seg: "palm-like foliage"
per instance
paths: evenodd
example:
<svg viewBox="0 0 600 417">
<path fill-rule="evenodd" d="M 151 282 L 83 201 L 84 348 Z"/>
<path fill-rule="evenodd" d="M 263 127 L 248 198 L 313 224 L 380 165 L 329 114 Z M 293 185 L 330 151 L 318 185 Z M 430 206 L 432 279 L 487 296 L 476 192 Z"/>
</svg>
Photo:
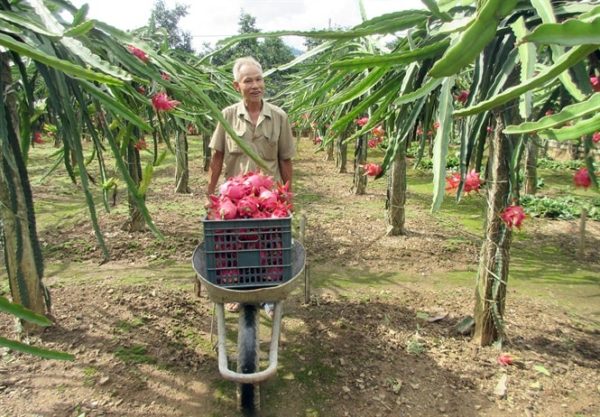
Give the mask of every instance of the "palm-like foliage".
<svg viewBox="0 0 600 417">
<path fill-rule="evenodd" d="M 323 114 L 340 115 L 331 128 L 340 132 L 361 113 L 371 111 L 371 120 L 359 134 L 384 121 L 395 128 L 382 165 L 385 172 L 419 123 L 423 131 L 422 140 L 433 119 L 439 127 L 433 142 L 434 184 L 433 209 L 439 208 L 445 193 L 446 158 L 451 141 L 459 142 L 461 151 L 461 185 L 457 194 L 458 199 L 468 170 L 473 165 L 481 169 L 488 136 L 488 126 L 502 126 L 494 131 L 490 154 L 489 186 L 486 240 L 501 251 L 483 248 L 476 313 L 478 340 L 485 345 L 502 336 L 502 319 L 510 242 L 510 228 L 500 221 L 500 212 L 519 196 L 518 172 L 525 144 L 530 138 L 521 133 L 536 131 L 539 137 L 566 140 L 577 138 L 600 129 L 599 119 L 584 104 L 565 108 L 558 114 L 541 118 L 556 96 L 567 97 L 562 103 L 588 100 L 587 104 L 595 105 L 595 95 L 591 97 L 589 55 L 598 52 L 598 36 L 595 31 L 598 25 L 600 8 L 589 2 L 536 0 L 531 2 L 494 0 L 475 2 L 453 0 L 425 1 L 429 11 L 405 11 L 382 16 L 343 32 L 279 32 L 272 35 L 299 34 L 328 40 L 295 61 L 310 57 L 312 65 L 296 76 L 302 81 L 301 98 Z M 393 51 L 362 51 L 340 59 L 334 53 L 364 36 L 408 30 Z M 456 104 L 453 94 L 468 84 L 469 97 L 464 105 Z M 351 110 L 340 107 L 357 98 L 361 101 Z M 573 126 L 558 128 L 566 120 L 573 120 Z M 507 181 L 508 187 L 493 187 L 500 181 Z M 538 48 L 523 42 L 539 42 Z M 591 147 L 589 136 L 586 140 L 586 150 Z M 589 153 L 587 160 L 594 181 Z"/>
<path fill-rule="evenodd" d="M 325 41 L 280 70 L 295 66 L 304 69 L 290 86 L 287 97 L 294 97 L 293 110 L 301 113 L 310 110 L 311 120 L 332 123 L 324 145 L 349 128 L 359 115 L 370 114 L 370 121 L 346 140 L 359 137 L 382 122 L 390 134 L 383 163 L 384 171 L 395 161 L 420 125 L 421 154 L 427 143 L 427 131 L 434 121 L 439 125 L 433 141 L 434 179 L 433 210 L 439 207 L 443 199 L 447 152 L 452 140 L 460 143 L 462 181 L 471 165 L 482 166 L 488 125 L 507 126 L 504 135 L 536 130 L 540 137 L 566 140 L 598 130 L 600 121 L 582 106 L 571 108 L 533 124 L 516 126 L 537 119 L 557 88 L 571 101 L 583 101 L 589 94 L 587 56 L 598 51 L 596 30 L 600 10 L 592 4 L 570 1 L 552 3 L 548 0 L 520 1 L 485 0 L 476 4 L 462 0 L 426 0 L 427 10 L 397 12 L 371 19 L 347 31 L 284 31 L 268 34 L 247 34 L 232 38 L 230 43 L 259 36 L 305 35 Z M 3 164 L 3 218 L 6 235 L 16 243 L 12 248 L 27 247 L 11 267 L 14 277 L 34 274 L 33 287 L 27 288 L 16 280 L 10 281 L 14 294 L 43 294 L 40 282 L 43 270 L 25 164 L 32 128 L 26 120 L 36 120 L 36 91 L 47 91 L 48 116 L 55 124 L 64 149 L 61 158 L 73 180 L 82 183 L 99 243 L 105 248 L 97 222 L 80 135 L 84 126 L 91 136 L 102 183 L 108 188 L 111 182 L 101 155 L 110 148 L 133 202 L 156 235 L 160 237 L 143 202 L 154 165 L 160 163 L 159 138 L 169 146 L 169 132 L 181 130 L 184 120 L 204 127 L 223 120 L 214 99 L 226 99 L 229 92 L 220 93 L 223 73 L 206 66 L 170 56 L 168 52 L 102 23 L 85 19 L 85 8 L 78 10 L 64 0 L 54 0 L 52 12 L 39 0 L 24 3 L 0 2 L 1 46 L 11 51 L 12 71 L 3 71 L 2 90 L 9 86 L 18 94 L 3 100 L 1 157 Z M 498 210 L 518 196 L 518 169 L 527 136 L 506 137 L 496 128 L 492 148 L 499 167 L 505 166 L 510 187 L 490 192 L 489 237 L 493 235 L 493 244 L 508 251 L 511 231 L 499 221 Z M 508 257 L 490 251 L 479 278 L 483 285 L 478 298 L 484 302 L 478 326 L 489 333 L 485 342 L 500 336 Z M 135 181 L 127 169 L 124 156 L 143 132 L 153 133 L 153 160 Z M 148 97 L 162 90 L 183 104 L 170 114 L 153 111 Z M 373 41 L 371 35 L 405 32 L 391 51 Z M 463 107 L 455 104 L 454 93 L 469 84 L 469 98 Z M 519 41 L 549 42 L 550 55 L 544 47 L 519 46 Z M 137 58 L 126 49 L 129 44 L 147 53 L 148 60 Z M 558 128 L 573 110 L 577 115 L 572 126 Z M 500 179 L 503 167 L 487 176 L 491 185 Z M 240 140 L 240 147 L 261 163 Z M 71 13 L 72 19 L 61 17 L 60 11 Z M 161 78 L 161 72 L 168 73 L 171 79 Z M 559 24 L 554 22 L 570 18 L 575 19 Z M 225 122 L 229 134 L 238 138 Z M 144 85 L 146 95 L 136 89 Z M 108 208 L 106 189 L 104 203 Z"/>
<path fill-rule="evenodd" d="M 97 220 L 97 208 L 92 191 L 95 184 L 102 187 L 104 208 L 109 209 L 109 192 L 117 176 L 126 184 L 132 203 L 157 237 L 161 236 L 145 206 L 145 196 L 150 184 L 153 168 L 162 161 L 161 141 L 171 150 L 170 133 L 185 130 L 185 123 L 191 122 L 208 131 L 218 120 L 260 166 L 263 161 L 247 147 L 224 120 L 218 108 L 233 95 L 223 72 L 196 60 L 173 56 L 163 48 L 152 49 L 153 40 L 145 41 L 98 21 L 86 19 L 86 6 L 78 10 L 67 1 L 58 0 L 46 3 L 39 0 L 25 2 L 0 1 L 0 69 L 0 89 L 3 93 L 0 109 L 0 203 L 6 263 L 13 300 L 42 315 L 49 305 L 49 299 L 41 281 L 43 274 L 43 260 L 37 237 L 33 199 L 28 179 L 26 161 L 33 133 L 41 128 L 42 122 L 53 125 L 60 149 L 56 154 L 56 166 L 63 163 L 72 181 L 81 184 L 97 239 L 108 259 L 108 251 Z M 134 146 L 143 134 L 152 134 L 152 162 L 132 176 L 127 164 L 140 155 Z M 159 92 L 163 92 L 182 103 L 170 112 L 157 111 L 150 100 Z M 84 131 L 91 139 L 91 157 L 86 157 L 82 139 Z M 92 160 L 96 160 L 100 178 L 94 182 L 88 168 Z M 111 153 L 116 165 L 116 174 L 111 173 L 105 161 L 106 152 Z"/>
</svg>

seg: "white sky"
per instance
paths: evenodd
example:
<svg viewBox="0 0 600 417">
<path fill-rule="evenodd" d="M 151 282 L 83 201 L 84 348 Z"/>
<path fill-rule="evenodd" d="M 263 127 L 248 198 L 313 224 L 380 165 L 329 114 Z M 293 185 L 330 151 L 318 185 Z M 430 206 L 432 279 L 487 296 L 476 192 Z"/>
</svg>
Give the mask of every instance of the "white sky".
<svg viewBox="0 0 600 417">
<path fill-rule="evenodd" d="M 187 16 L 180 21 L 181 28 L 191 33 L 194 50 L 199 50 L 204 42 L 214 43 L 218 40 L 238 33 L 238 22 L 241 10 L 256 18 L 256 27 L 263 32 L 279 30 L 300 30 L 325 29 L 329 26 L 354 26 L 361 22 L 358 0 L 163 0 L 168 8 L 173 8 L 175 4 L 189 5 Z M 103 21 L 124 30 L 145 26 L 148 20 L 155 0 L 70 0 L 78 7 L 87 2 L 90 6 L 88 17 Z M 368 19 L 387 13 L 405 9 L 425 8 L 420 0 L 363 0 Z M 288 37 L 284 42 L 303 50 L 301 37 Z"/>
</svg>

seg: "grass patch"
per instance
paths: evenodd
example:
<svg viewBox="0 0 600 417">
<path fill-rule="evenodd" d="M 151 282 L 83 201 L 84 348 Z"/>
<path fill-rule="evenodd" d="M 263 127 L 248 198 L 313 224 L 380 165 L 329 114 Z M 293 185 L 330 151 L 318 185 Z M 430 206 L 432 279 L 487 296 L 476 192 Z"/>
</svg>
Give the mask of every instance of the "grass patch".
<svg viewBox="0 0 600 417">
<path fill-rule="evenodd" d="M 179 341 L 174 343 L 175 344 L 182 348 L 186 345 L 183 341 L 187 341 L 187 344 L 194 348 L 199 348 L 207 354 L 212 355 L 213 351 L 212 345 L 209 338 L 204 335 L 200 333 L 195 329 L 191 327 L 181 327 L 177 326 L 172 329 L 174 337 Z M 177 316 L 183 316 L 185 313 L 182 311 L 175 314 Z"/>
<path fill-rule="evenodd" d="M 90 387 L 94 386 L 96 382 L 97 377 L 99 373 L 98 369 L 94 367 L 90 366 L 84 368 L 83 372 L 84 376 L 84 385 Z"/>
<path fill-rule="evenodd" d="M 525 295 L 540 299 L 569 311 L 576 317 L 585 317 L 588 324 L 590 320 L 597 322 L 597 327 L 600 327 L 600 312 L 593 301 L 600 297 L 600 270 L 581 268 L 577 261 L 565 259 L 556 249 L 542 248 L 541 252 L 537 250 L 538 258 L 534 259 L 534 253 L 525 253 L 514 250 L 511 258 L 508 282 L 508 289 L 520 295 Z M 452 288 L 463 287 L 468 290 L 473 290 L 476 284 L 477 273 L 475 264 L 470 270 L 449 271 L 432 275 L 427 281 L 435 288 L 442 291 L 446 288 Z"/>
<path fill-rule="evenodd" d="M 145 319 L 140 317 L 136 317 L 130 320 L 120 320 L 116 323 L 115 328 L 117 332 L 124 333 L 129 333 L 138 328 L 142 326 L 146 323 Z"/>
<path fill-rule="evenodd" d="M 278 390 L 287 389 L 287 386 L 293 386 L 299 383 L 306 398 L 310 399 L 312 404 L 316 404 L 321 403 L 327 399 L 327 393 L 325 387 L 333 385 L 338 379 L 337 369 L 335 367 L 325 363 L 319 359 L 321 356 L 318 345 L 308 344 L 309 345 L 291 347 L 281 352 L 281 363 L 279 373 L 280 377 L 276 384 L 264 384 L 264 391 L 266 395 L 274 395 Z M 310 363 L 305 364 L 299 357 L 308 357 L 312 358 Z M 314 383 L 318 380 L 318 384 Z"/>
<path fill-rule="evenodd" d="M 108 263 L 100 266 L 92 262 L 75 262 L 64 261 L 60 262 L 48 262 L 45 266 L 45 280 L 50 286 L 79 285 L 85 285 L 97 283 L 108 283 L 112 286 L 131 285 L 152 285 L 159 284 L 163 287 L 174 289 L 190 289 L 193 285 L 194 273 L 189 264 L 175 261 L 159 261 L 145 265 L 130 266 L 116 263 Z"/>
<path fill-rule="evenodd" d="M 236 402 L 236 385 L 232 382 L 221 379 L 216 379 L 218 380 L 213 381 L 211 385 L 213 394 L 213 398 L 218 406 L 220 404 L 232 407 Z"/>
<path fill-rule="evenodd" d="M 147 354 L 147 350 L 145 346 L 139 345 L 135 345 L 128 347 L 118 347 L 114 353 L 115 357 L 116 357 L 127 364 L 156 364 L 156 359 L 151 356 Z"/>
<path fill-rule="evenodd" d="M 417 275 L 406 275 L 405 273 L 379 272 L 375 272 L 365 269 L 354 269 L 348 268 L 340 269 L 338 265 L 321 264 L 311 265 L 311 286 L 318 288 L 326 288 L 340 293 L 346 290 L 353 290 L 360 289 L 364 291 L 382 286 L 392 286 L 402 282 L 411 282 L 419 279 Z"/>
</svg>

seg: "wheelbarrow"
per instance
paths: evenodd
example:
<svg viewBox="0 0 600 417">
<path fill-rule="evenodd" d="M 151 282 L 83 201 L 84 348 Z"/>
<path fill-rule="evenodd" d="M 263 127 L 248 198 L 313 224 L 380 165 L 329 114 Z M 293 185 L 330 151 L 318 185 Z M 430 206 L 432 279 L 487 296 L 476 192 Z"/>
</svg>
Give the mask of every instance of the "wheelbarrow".
<svg viewBox="0 0 600 417">
<path fill-rule="evenodd" d="M 205 289 L 209 297 L 216 305 L 218 342 L 218 370 L 224 379 L 238 383 L 239 404 L 241 409 L 248 415 L 252 415 L 254 411 L 260 408 L 259 383 L 275 375 L 277 371 L 278 349 L 283 307 L 283 301 L 296 286 L 304 269 L 306 257 L 304 247 L 298 241 L 292 241 L 291 253 L 292 267 L 291 279 L 280 284 L 268 287 L 235 289 L 217 285 L 207 279 L 206 251 L 204 242 L 197 246 L 193 253 L 192 264 L 200 283 Z M 237 371 L 229 370 L 226 346 L 226 333 L 224 303 L 236 302 L 240 304 L 238 328 L 237 359 Z M 274 303 L 268 366 L 264 370 L 259 370 L 259 317 L 260 305 L 266 302 Z"/>
</svg>

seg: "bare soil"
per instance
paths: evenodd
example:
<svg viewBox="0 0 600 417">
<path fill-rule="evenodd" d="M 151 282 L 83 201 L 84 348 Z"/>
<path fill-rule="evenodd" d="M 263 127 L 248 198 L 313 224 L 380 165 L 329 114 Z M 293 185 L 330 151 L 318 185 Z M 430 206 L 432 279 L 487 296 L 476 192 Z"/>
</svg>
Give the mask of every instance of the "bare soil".
<svg viewBox="0 0 600 417">
<path fill-rule="evenodd" d="M 367 196 L 351 195 L 352 174 L 338 174 L 334 162 L 323 161 L 322 154 L 314 154 L 305 140 L 296 162 L 297 192 L 306 197 L 297 214 L 306 213 L 308 226 L 305 244 L 312 271 L 335 270 L 341 275 L 362 270 L 383 279 L 361 286 L 329 287 L 326 280 L 314 288 L 308 304 L 299 290 L 286 301 L 278 377 L 261 384 L 262 416 L 342 417 L 417 416 L 544 416 L 600 416 L 600 335 L 597 316 L 582 316 L 558 304 L 509 289 L 505 316 L 508 341 L 502 348 L 477 346 L 454 329 L 461 319 L 472 313 L 473 293 L 471 286 L 434 284 L 430 277 L 449 271 L 475 270 L 481 237 L 437 220 L 409 198 L 407 236 L 386 237 L 383 213 L 384 187 L 370 184 Z M 196 296 L 190 265 L 189 280 L 177 286 L 161 275 L 161 260 L 185 265 L 201 238 L 200 218 L 205 178 L 199 159 L 192 162 L 193 195 L 173 194 L 171 185 L 154 190 L 148 201 L 194 207 L 188 212 L 153 210 L 153 218 L 166 239 L 158 243 L 150 233 L 129 233 L 121 230 L 124 216 L 102 215 L 101 224 L 110 246 L 112 261 L 99 265 L 100 253 L 88 222 L 47 228 L 41 236 L 48 264 L 66 264 L 45 279 L 51 288 L 55 325 L 30 338 L 31 343 L 76 354 L 74 362 L 47 361 L 0 349 L 0 417 L 237 416 L 234 384 L 222 380 L 217 369 L 212 323 L 213 303 L 204 295 Z M 515 241 L 515 249 L 551 243 L 576 256 L 576 222 L 529 219 L 528 241 Z M 595 255 L 600 243 L 600 227 L 591 221 L 588 227 L 589 251 L 580 263 L 590 270 L 600 271 L 600 259 Z M 15 338 L 13 319 L 1 315 L 0 334 Z M 147 274 L 147 282 L 131 284 L 122 276 Z M 87 271 L 95 279 L 70 281 L 78 271 Z M 502 352 L 512 357 L 512 365 L 501 365 L 497 359 Z M 35 199 L 49 198 L 43 186 L 34 188 Z M 597 312 L 597 287 L 587 308 Z M 263 313 L 264 339 L 268 339 L 268 321 Z M 227 316 L 233 330 L 237 317 Z M 397 281 L 398 272 L 412 279 Z"/>
</svg>

